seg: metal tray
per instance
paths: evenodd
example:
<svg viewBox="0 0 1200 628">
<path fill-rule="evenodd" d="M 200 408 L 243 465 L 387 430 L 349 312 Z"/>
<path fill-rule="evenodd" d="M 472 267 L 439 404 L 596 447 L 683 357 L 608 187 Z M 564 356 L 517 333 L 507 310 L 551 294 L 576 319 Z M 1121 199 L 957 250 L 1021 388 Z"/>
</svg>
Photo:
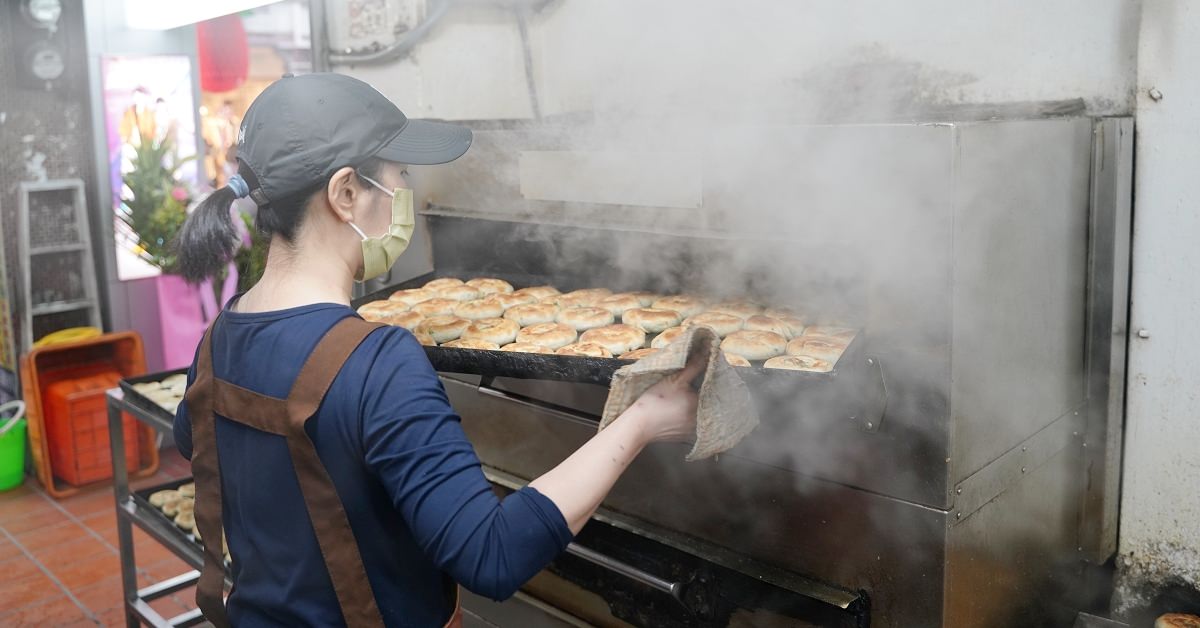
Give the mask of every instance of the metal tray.
<svg viewBox="0 0 1200 628">
<path fill-rule="evenodd" d="M 169 412 L 136 390 L 133 385 L 149 382 L 158 382 L 170 376 L 178 374 L 187 374 L 187 368 L 149 374 L 120 380 L 119 385 L 125 396 L 125 400 L 142 411 L 163 420 L 169 424 L 174 420 L 173 414 Z"/>
<path fill-rule="evenodd" d="M 614 371 L 632 362 L 614 358 L 597 358 L 436 347 L 425 347 L 427 355 L 435 369 L 440 372 L 524 379 L 536 379 L 605 385 L 610 384 Z M 827 383 L 840 378 L 843 371 L 860 371 L 866 366 L 862 348 L 863 333 L 859 333 L 850 343 L 831 371 L 823 373 L 762 368 L 761 363 L 736 369 L 750 387 L 793 386 L 806 383 Z M 464 280 L 474 277 L 471 273 L 445 274 L 434 272 L 380 290 L 353 301 L 352 307 L 357 308 L 372 301 L 386 300 L 394 291 L 419 287 L 440 276 L 455 276 Z M 506 280 L 516 286 L 527 286 L 557 283 L 544 277 L 499 273 L 485 275 Z M 564 292 L 576 288 L 570 285 L 558 284 Z"/>
</svg>

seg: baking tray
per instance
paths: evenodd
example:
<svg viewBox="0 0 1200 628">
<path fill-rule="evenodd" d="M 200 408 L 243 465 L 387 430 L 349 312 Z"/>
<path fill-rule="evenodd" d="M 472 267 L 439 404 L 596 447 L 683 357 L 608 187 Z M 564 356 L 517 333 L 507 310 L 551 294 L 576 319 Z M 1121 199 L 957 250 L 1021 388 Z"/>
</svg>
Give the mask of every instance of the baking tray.
<svg viewBox="0 0 1200 628">
<path fill-rule="evenodd" d="M 192 477 L 172 480 L 162 484 L 130 492 L 132 497 L 139 507 L 147 513 L 149 517 L 156 519 L 180 540 L 192 545 L 199 551 L 203 551 L 203 543 L 195 537 L 195 535 L 178 527 L 171 518 L 167 517 L 162 511 L 149 502 L 149 496 L 161 490 L 177 490 L 181 486 L 194 481 Z M 226 570 L 228 575 L 228 563 L 226 563 Z"/>
<path fill-rule="evenodd" d="M 184 368 L 170 371 L 149 374 L 120 380 L 119 385 L 124 394 L 125 401 L 142 411 L 150 415 L 158 418 L 170 424 L 174 419 L 174 415 L 143 395 L 135 389 L 133 385 L 149 382 L 158 382 L 170 376 L 178 374 L 186 374 L 188 369 Z"/>
<path fill-rule="evenodd" d="M 609 385 L 616 370 L 633 362 L 614 358 L 596 358 L 439 347 L 424 347 L 430 362 L 438 372 L 522 379 L 535 379 L 604 385 Z M 735 369 L 750 387 L 790 387 L 809 384 L 826 384 L 840 379 L 853 378 L 865 369 L 866 359 L 863 354 L 864 335 L 861 331 L 851 342 L 832 370 L 824 373 L 761 368 L 761 363 Z M 519 287 L 551 284 L 566 292 L 578 287 L 539 276 L 498 273 L 443 273 L 433 272 L 369 294 L 352 302 L 355 309 L 369 302 L 387 299 L 394 291 L 420 287 L 433 279 L 443 276 L 452 276 L 465 280 L 480 276 L 500 278 Z"/>
</svg>

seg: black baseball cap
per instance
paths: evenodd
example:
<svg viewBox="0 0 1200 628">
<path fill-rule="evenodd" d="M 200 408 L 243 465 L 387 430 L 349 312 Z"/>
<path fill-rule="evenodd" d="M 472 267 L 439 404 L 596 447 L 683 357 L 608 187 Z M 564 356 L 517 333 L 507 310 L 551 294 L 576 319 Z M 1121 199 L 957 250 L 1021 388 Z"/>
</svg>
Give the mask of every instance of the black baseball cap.
<svg viewBox="0 0 1200 628">
<path fill-rule="evenodd" d="M 410 119 L 394 104 L 369 84 L 349 76 L 333 73 L 315 73 L 302 75 L 286 75 L 266 88 L 251 104 L 241 124 L 238 140 L 238 158 L 252 173 L 253 177 L 246 177 L 253 200 L 261 206 L 300 192 L 326 179 L 342 167 L 358 165 L 372 157 L 409 165 L 432 165 L 450 162 L 464 154 L 473 142 L 471 130 L 459 125 Z"/>
</svg>

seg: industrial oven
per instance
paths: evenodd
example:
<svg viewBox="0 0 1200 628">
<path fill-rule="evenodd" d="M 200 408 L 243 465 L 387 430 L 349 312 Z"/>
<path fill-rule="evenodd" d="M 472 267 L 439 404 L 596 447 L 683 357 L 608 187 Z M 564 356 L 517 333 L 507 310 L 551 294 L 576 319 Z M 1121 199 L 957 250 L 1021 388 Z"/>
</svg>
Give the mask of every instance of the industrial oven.
<svg viewBox="0 0 1200 628">
<path fill-rule="evenodd" d="M 457 163 L 416 174 L 425 205 L 417 259 L 361 304 L 437 276 L 504 278 L 518 287 L 551 284 L 564 290 L 591 287 L 742 298 L 800 308 L 811 316 L 855 323 L 863 331 L 831 374 L 743 370 L 762 423 L 741 445 L 715 459 L 684 464 L 684 447 L 652 446 L 627 471 L 572 549 L 526 587 L 527 595 L 595 625 L 684 626 L 842 625 L 879 627 L 1061 625 L 1083 604 L 1082 565 L 1104 562 L 1114 551 L 1123 374 L 1132 122 L 1069 116 L 1034 119 L 712 129 L 703 139 L 662 150 L 652 132 L 606 144 L 594 129 L 545 124 L 478 128 L 473 149 Z M 616 360 L 427 349 L 497 491 L 511 490 L 547 471 L 594 434 Z M 664 188 L 604 177 L 641 160 Z"/>
</svg>

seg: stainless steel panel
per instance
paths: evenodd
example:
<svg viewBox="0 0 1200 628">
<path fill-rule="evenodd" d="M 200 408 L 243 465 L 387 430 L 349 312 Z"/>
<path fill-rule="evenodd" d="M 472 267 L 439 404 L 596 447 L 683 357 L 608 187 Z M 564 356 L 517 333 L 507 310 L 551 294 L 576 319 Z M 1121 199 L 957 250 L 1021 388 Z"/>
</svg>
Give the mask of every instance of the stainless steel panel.
<svg viewBox="0 0 1200 628">
<path fill-rule="evenodd" d="M 1083 401 L 1088 215 L 1088 183 L 1091 149 L 1091 123 L 1087 118 L 965 125 L 960 128 L 954 237 L 954 276 L 951 408 L 952 477 L 957 481 L 971 474 Z"/>
<path fill-rule="evenodd" d="M 730 455 L 695 463 L 684 463 L 685 445 L 657 445 L 644 452 L 619 481 L 603 505 L 609 510 L 737 552 L 761 562 L 848 589 L 866 591 L 871 597 L 873 626 L 930 626 L 938 624 L 942 601 L 946 513 L 791 472 L 784 469 Z M 554 467 L 595 433 L 589 421 L 563 416 L 479 393 L 475 386 L 447 379 L 446 388 L 483 463 L 523 479 L 532 479 Z"/>
<path fill-rule="evenodd" d="M 1128 315 L 1133 169 L 1133 120 L 1129 118 L 1108 118 L 1097 121 L 1094 127 L 1094 147 L 1092 169 L 1092 210 L 1090 236 L 1087 375 L 1088 417 L 1085 439 L 1087 445 L 1084 464 L 1087 479 L 1080 522 L 1080 543 L 1087 559 L 1098 564 L 1105 561 L 1116 552 L 1124 412 L 1126 347 L 1128 340 Z"/>
</svg>

